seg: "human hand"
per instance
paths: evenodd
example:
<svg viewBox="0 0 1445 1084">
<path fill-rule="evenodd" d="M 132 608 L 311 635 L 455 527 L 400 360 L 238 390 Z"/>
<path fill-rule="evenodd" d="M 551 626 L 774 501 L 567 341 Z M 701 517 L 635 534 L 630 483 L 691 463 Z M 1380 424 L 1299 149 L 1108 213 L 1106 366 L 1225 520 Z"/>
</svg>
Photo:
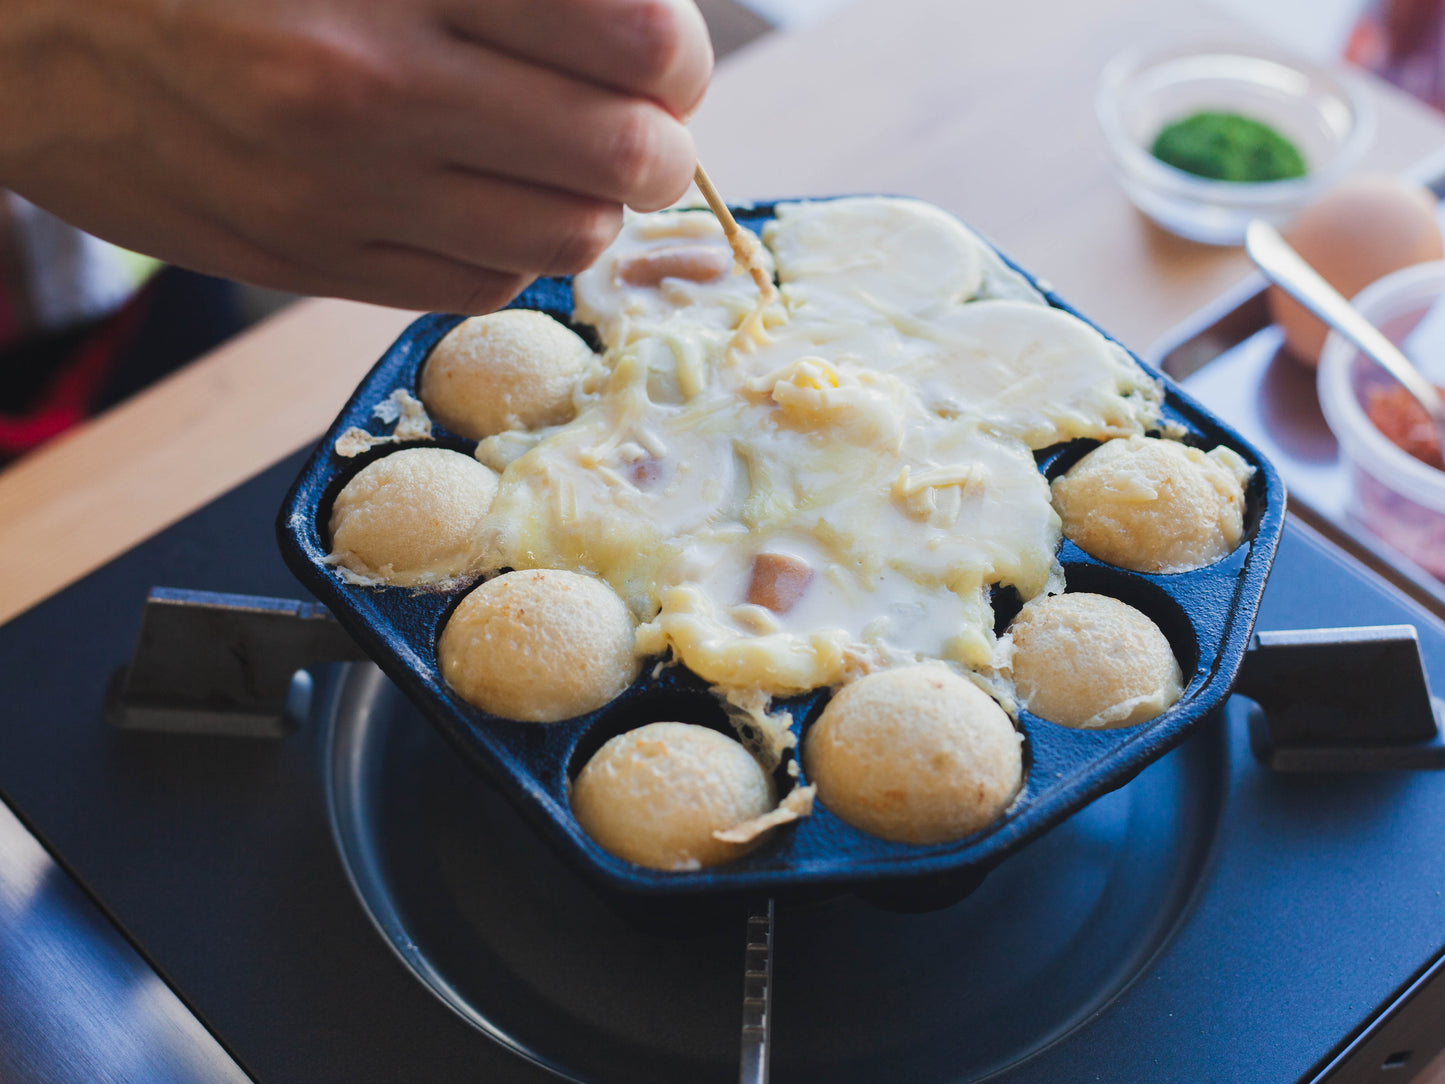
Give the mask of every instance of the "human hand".
<svg viewBox="0 0 1445 1084">
<path fill-rule="evenodd" d="M 501 306 L 537 275 L 571 273 L 588 266 L 617 233 L 624 204 L 643 211 L 664 207 L 684 193 L 697 161 L 684 120 L 701 100 L 713 63 L 707 32 L 692 0 L 228 0 L 0 0 L 0 183 L 97 236 L 193 269 L 295 292 L 340 296 L 409 308 L 479 313 Z"/>
</svg>

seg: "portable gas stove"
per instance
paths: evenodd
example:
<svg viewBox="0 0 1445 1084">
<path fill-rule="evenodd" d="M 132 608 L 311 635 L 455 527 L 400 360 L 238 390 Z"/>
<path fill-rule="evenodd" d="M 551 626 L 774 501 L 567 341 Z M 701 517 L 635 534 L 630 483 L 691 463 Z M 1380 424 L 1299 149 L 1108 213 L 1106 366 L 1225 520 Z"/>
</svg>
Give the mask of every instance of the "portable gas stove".
<svg viewBox="0 0 1445 1084">
<path fill-rule="evenodd" d="M 0 826 L 0 1080 L 496 1081 L 724 1081 L 738 1078 L 743 914 L 651 929 L 623 916 L 546 846 L 370 665 L 316 668 L 308 713 L 288 736 L 244 738 L 115 730 L 103 717 L 108 682 L 130 657 L 144 601 L 153 585 L 295 598 L 298 589 L 275 551 L 270 520 L 301 459 L 281 464 L 0 630 L 0 667 L 11 702 L 0 722 L 0 794 L 51 856 L 15 823 Z M 1237 696 L 1178 749 L 1004 863 L 961 903 L 926 914 L 895 914 L 846 894 L 778 905 L 771 1062 L 775 1081 L 1393 1081 L 1409 1079 L 1445 1042 L 1445 985 L 1434 980 L 1445 945 L 1445 772 L 1281 773 L 1265 766 L 1250 745 L 1250 703 Z M 1260 630 L 1413 624 L 1430 679 L 1445 689 L 1445 624 L 1300 525 L 1288 525 L 1259 619 Z"/>
</svg>

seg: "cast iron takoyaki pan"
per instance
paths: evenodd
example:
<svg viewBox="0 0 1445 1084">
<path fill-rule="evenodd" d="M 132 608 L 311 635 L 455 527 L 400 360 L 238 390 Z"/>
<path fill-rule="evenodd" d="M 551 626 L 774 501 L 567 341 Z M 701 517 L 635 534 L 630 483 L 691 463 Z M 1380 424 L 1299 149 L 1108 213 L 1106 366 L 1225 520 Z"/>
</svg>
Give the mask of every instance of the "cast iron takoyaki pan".
<svg viewBox="0 0 1445 1084">
<path fill-rule="evenodd" d="M 1112 595 L 1146 613 L 1166 633 L 1186 677 L 1185 693 L 1173 707 L 1150 722 L 1117 730 L 1070 730 L 1023 712 L 1017 723 L 1025 736 L 1024 787 L 1007 812 L 981 833 L 951 843 L 921 846 L 888 842 L 847 825 L 818 802 L 811 816 L 774 831 L 758 849 L 733 863 L 700 871 L 666 872 L 635 866 L 602 850 L 581 830 L 568 805 L 568 780 L 608 737 L 662 719 L 708 724 L 730 732 L 721 706 L 702 681 L 681 668 L 644 666 L 637 682 L 607 707 L 571 720 L 544 725 L 494 717 L 463 702 L 439 674 L 435 647 L 447 616 L 476 581 L 441 590 L 354 586 L 323 561 L 329 548 L 326 528 L 334 495 L 362 466 L 398 446 L 384 445 L 350 459 L 333 451 L 338 436 L 353 425 L 380 435 L 391 430 L 372 411 L 398 387 L 417 395 L 420 371 L 431 349 L 462 317 L 431 314 L 413 322 L 366 376 L 306 464 L 281 509 L 277 533 L 290 568 L 463 755 L 512 799 L 545 837 L 609 888 L 639 895 L 800 894 L 846 886 L 882 897 L 932 884 L 957 895 L 1009 854 L 1103 793 L 1119 787 L 1180 741 L 1227 697 L 1244 654 L 1283 523 L 1285 490 L 1274 468 L 1249 444 L 1165 379 L 1164 419 L 1187 430 L 1186 441 L 1204 448 L 1227 445 L 1256 469 L 1246 492 L 1245 540 L 1231 555 L 1201 570 L 1152 576 L 1105 565 L 1064 540 L 1060 554 L 1069 588 Z M 537 281 L 513 303 L 571 323 L 572 297 L 568 279 Z M 1095 444 L 1077 441 L 1038 452 L 1039 470 L 1052 479 Z M 775 704 L 790 711 L 800 738 L 829 695 L 822 690 Z M 757 231 L 772 217 L 772 204 L 734 209 L 739 222 Z M 437 427 L 432 444 L 470 454 L 476 444 Z M 994 598 L 1001 630 L 1019 605 L 1007 590 Z M 1073 312 L 1061 299 L 1045 290 L 1051 305 Z M 779 771 L 780 792 L 795 782 Z"/>
</svg>

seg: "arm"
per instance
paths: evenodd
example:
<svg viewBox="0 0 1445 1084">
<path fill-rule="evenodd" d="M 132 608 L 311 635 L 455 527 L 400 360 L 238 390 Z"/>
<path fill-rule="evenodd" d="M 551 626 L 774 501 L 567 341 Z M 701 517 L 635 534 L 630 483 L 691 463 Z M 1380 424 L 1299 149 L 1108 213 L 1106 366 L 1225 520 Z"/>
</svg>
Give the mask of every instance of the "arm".
<svg viewBox="0 0 1445 1084">
<path fill-rule="evenodd" d="M 691 0 L 212 0 L 0 0 L 0 183 L 100 237 L 187 267 L 285 290 L 339 296 L 409 308 L 485 312 L 504 303 L 536 275 L 574 272 L 590 264 L 619 229 L 623 204 L 645 211 L 668 205 L 685 191 L 696 161 L 684 120 L 702 97 L 713 62 L 706 29 Z"/>
</svg>

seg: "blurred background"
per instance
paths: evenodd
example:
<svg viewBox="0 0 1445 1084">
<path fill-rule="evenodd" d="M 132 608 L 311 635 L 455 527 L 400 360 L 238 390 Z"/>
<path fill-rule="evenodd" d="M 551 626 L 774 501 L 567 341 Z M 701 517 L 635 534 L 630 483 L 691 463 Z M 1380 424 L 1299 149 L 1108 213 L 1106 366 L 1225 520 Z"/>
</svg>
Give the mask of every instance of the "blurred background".
<svg viewBox="0 0 1445 1084">
<path fill-rule="evenodd" d="M 1321 60 L 1341 55 L 1355 23 L 1365 11 L 1369 0 L 1215 0 L 1214 6 L 1244 22 L 1257 27 L 1310 58 Z M 715 46 L 719 54 L 735 49 L 772 28 L 792 29 L 818 22 L 848 5 L 851 0 L 699 0 L 699 5 L 712 28 Z"/>
</svg>

